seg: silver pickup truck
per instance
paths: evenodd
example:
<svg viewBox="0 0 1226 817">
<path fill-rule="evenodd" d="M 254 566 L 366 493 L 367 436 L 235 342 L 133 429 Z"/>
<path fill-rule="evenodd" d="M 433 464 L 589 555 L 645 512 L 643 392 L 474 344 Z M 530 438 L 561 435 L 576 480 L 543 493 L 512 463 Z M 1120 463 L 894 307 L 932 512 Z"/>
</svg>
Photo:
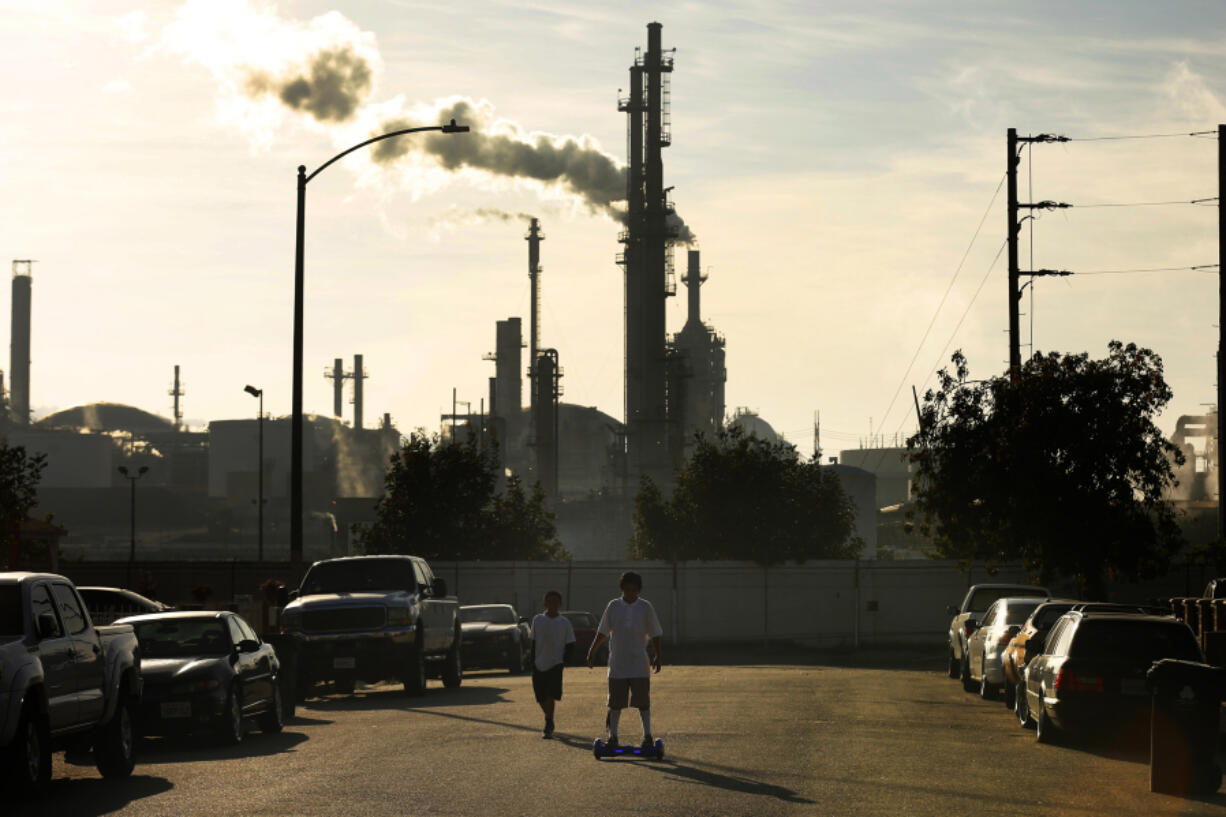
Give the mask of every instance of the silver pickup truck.
<svg viewBox="0 0 1226 817">
<path fill-rule="evenodd" d="M 383 555 L 337 558 L 314 563 L 303 578 L 300 588 L 293 592 L 280 617 L 281 644 L 288 644 L 297 673 L 297 695 L 300 701 L 316 681 L 332 681 L 337 691 L 352 691 L 356 681 L 401 680 L 408 695 L 422 695 L 429 675 L 440 677 L 446 687 L 459 687 L 462 677 L 461 640 L 457 598 L 447 595 L 445 581 L 435 577 L 426 561 L 415 556 Z"/>
<path fill-rule="evenodd" d="M 56 574 L 11 572 L 0 574 L 0 755 L 5 759 L 7 779 L 20 791 L 31 794 L 43 790 L 50 780 L 52 751 L 62 748 L 84 749 L 92 746 L 97 769 L 106 777 L 124 777 L 133 771 L 135 738 L 132 715 L 141 693 L 139 645 L 130 625 L 95 627 L 71 581 Z"/>
</svg>

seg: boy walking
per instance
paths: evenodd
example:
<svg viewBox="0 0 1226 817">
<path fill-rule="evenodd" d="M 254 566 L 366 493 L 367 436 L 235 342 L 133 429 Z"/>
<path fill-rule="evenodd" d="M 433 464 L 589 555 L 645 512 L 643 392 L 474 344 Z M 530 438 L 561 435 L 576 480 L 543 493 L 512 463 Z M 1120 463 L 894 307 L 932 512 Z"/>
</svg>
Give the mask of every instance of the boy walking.
<svg viewBox="0 0 1226 817">
<path fill-rule="evenodd" d="M 647 748 L 653 745 L 650 718 L 650 674 L 661 670 L 661 643 L 662 629 L 653 606 L 646 600 L 639 597 L 642 586 L 641 575 L 629 571 L 622 574 L 619 584 L 623 595 L 608 602 L 587 657 L 587 666 L 591 669 L 596 652 L 605 640 L 609 640 L 608 675 L 608 743 L 612 748 L 618 746 L 618 730 L 621 711 L 629 705 L 639 709 L 643 734 L 642 747 Z M 654 650 L 654 660 L 650 659 L 645 648 L 650 640 Z"/>
<path fill-rule="evenodd" d="M 533 686 L 535 697 L 545 716 L 543 739 L 550 739 L 555 731 L 554 718 L 556 702 L 562 699 L 563 668 L 575 641 L 573 628 L 569 620 L 558 613 L 563 599 L 559 591 L 549 590 L 544 597 L 545 611 L 536 615 L 532 623 L 534 651 Z"/>
</svg>

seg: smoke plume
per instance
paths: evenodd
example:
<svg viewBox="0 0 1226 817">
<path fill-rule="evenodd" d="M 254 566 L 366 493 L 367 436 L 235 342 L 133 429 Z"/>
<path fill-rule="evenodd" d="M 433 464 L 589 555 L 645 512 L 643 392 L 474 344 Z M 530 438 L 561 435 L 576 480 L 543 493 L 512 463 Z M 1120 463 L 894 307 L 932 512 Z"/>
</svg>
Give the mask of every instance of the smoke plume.
<svg viewBox="0 0 1226 817">
<path fill-rule="evenodd" d="M 247 78 L 246 88 L 249 95 L 257 98 L 266 94 L 275 94 L 285 105 L 293 110 L 307 113 L 320 122 L 342 122 L 350 119 L 372 90 L 372 72 L 370 64 L 348 44 L 320 51 L 313 55 L 305 72 L 292 72 L 278 79 L 262 71 L 252 71 Z"/>
</svg>

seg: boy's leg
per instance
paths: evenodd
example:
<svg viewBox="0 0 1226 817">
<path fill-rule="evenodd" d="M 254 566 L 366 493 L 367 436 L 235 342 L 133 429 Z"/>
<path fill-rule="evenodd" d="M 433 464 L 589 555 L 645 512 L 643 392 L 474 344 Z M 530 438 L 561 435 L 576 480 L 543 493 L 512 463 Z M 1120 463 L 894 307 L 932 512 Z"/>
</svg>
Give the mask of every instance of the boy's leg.
<svg viewBox="0 0 1226 817">
<path fill-rule="evenodd" d="M 653 744 L 650 711 L 650 677 L 630 679 L 631 705 L 638 708 L 642 724 L 643 739 L 641 744 L 645 749 Z"/>
<path fill-rule="evenodd" d="M 620 678 L 610 678 L 608 682 L 609 691 L 608 700 L 608 713 L 606 722 L 608 727 L 610 745 L 616 745 L 617 741 L 619 722 L 621 711 L 627 706 L 630 690 L 630 679 Z"/>
</svg>

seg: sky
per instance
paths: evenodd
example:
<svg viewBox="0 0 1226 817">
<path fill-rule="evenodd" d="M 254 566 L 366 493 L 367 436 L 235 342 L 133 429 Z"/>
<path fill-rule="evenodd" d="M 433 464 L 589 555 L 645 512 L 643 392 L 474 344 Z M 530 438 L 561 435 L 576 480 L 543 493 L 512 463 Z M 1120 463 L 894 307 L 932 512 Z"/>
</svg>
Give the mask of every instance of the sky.
<svg viewBox="0 0 1226 817">
<path fill-rule="evenodd" d="M 1179 415 L 1202 413 L 1215 399 L 1217 267 L 1217 263 L 1216 202 L 1190 203 L 1216 196 L 1217 125 L 1226 121 L 1226 6 L 1218 2 L 743 2 L 615 3 L 189 0 L 182 2 L 1 2 L 0 253 L 34 261 L 31 401 L 36 415 L 95 401 L 123 402 L 170 417 L 173 366 L 181 366 L 188 424 L 255 415 L 247 383 L 264 389 L 267 412 L 290 413 L 295 168 L 314 169 L 345 148 L 397 124 L 433 124 L 458 111 L 475 132 L 451 137 L 410 135 L 353 153 L 309 183 L 306 208 L 305 410 L 331 414 L 331 360 L 364 354 L 366 424 L 387 412 L 400 429 L 436 429 L 453 396 L 477 409 L 488 392 L 496 320 L 529 315 L 525 214 L 542 220 L 542 345 L 559 349 L 565 400 L 623 417 L 623 278 L 607 180 L 625 164 L 626 122 L 616 103 L 649 21 L 662 22 L 664 47 L 676 49 L 671 88 L 672 146 L 664 151 L 665 184 L 703 254 L 703 318 L 727 338 L 727 409 L 752 409 L 809 454 L 817 413 L 826 454 L 914 431 L 913 386 L 922 394 L 956 348 L 968 357 L 972 378 L 1001 374 L 1008 361 L 1004 187 L 1006 129 L 1066 135 L 1074 141 L 1029 147 L 1019 167 L 1020 200 L 1073 203 L 1025 222 L 1020 267 L 1074 270 L 1075 276 L 1037 279 L 1022 298 L 1022 352 L 1086 352 L 1102 358 L 1111 339 L 1137 343 L 1161 354 L 1174 398 L 1158 424 L 1170 433 Z M 686 322 L 684 290 L 667 304 L 670 333 Z M 0 315 L 9 316 L 9 287 L 0 287 Z"/>
</svg>

